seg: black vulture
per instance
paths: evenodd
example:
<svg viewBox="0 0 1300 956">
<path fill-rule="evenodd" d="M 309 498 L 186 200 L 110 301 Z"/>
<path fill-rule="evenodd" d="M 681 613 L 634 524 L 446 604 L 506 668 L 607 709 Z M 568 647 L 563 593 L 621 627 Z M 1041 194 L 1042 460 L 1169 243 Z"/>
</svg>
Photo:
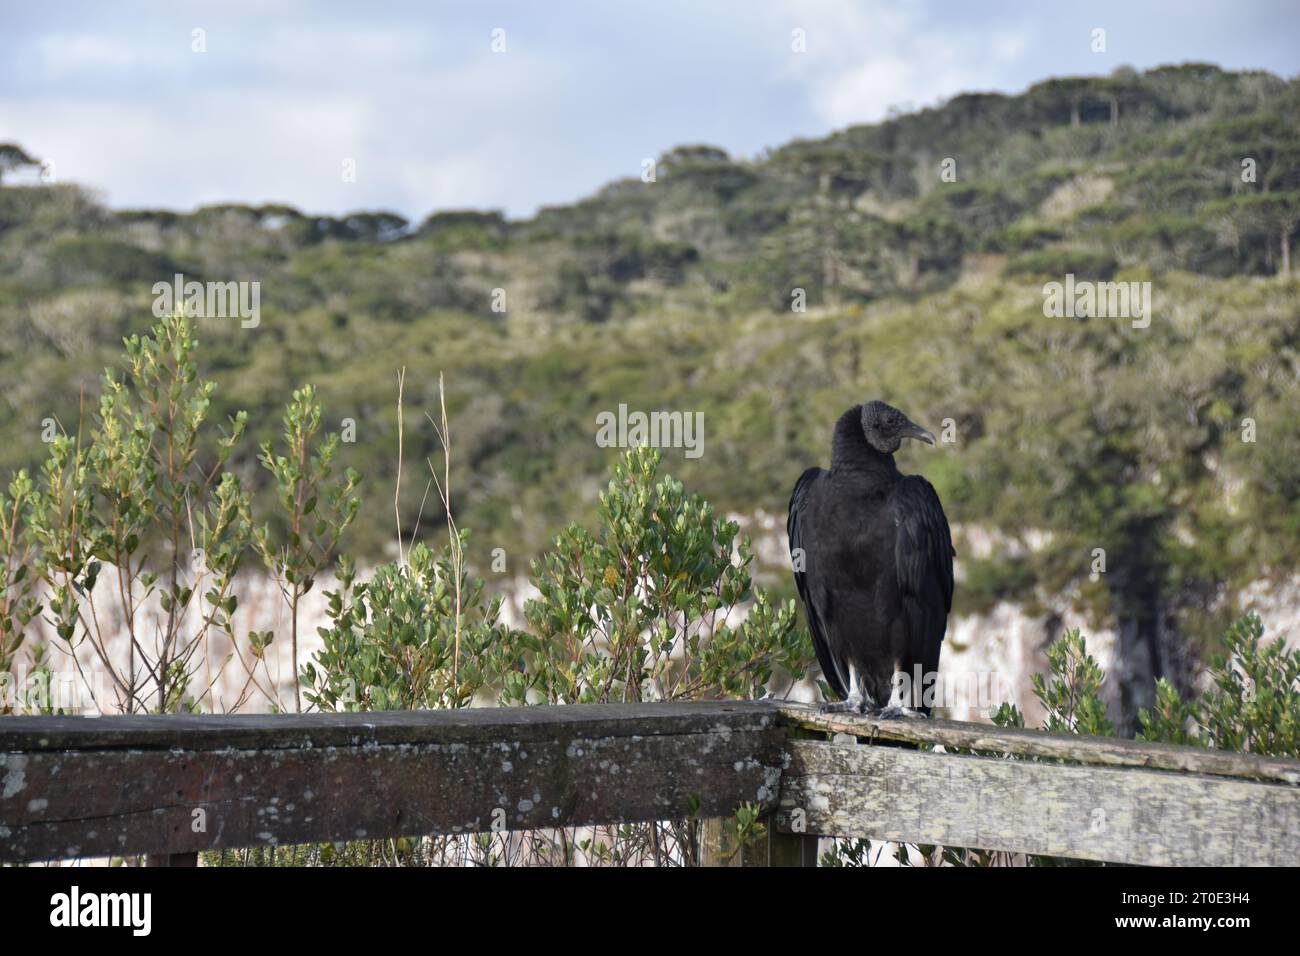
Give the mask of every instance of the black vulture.
<svg viewBox="0 0 1300 956">
<path fill-rule="evenodd" d="M 935 488 L 921 476 L 900 474 L 893 457 L 904 437 L 935 444 L 934 436 L 884 401 L 873 401 L 847 410 L 838 420 L 833 433 L 830 469 L 810 468 L 797 480 L 790 502 L 787 527 L 794 575 L 824 678 L 843 703 L 826 705 L 827 710 L 871 712 L 888 717 L 930 715 L 925 686 L 933 686 L 953 595 L 953 551 L 949 526 Z"/>
</svg>

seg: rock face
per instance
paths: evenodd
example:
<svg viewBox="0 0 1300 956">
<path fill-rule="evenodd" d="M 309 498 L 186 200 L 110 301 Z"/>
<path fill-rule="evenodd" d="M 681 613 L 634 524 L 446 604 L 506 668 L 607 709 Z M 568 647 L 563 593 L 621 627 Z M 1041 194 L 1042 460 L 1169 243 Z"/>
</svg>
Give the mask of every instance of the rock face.
<svg viewBox="0 0 1300 956">
<path fill-rule="evenodd" d="M 1089 652 L 1108 673 L 1113 669 L 1116 636 L 1114 630 L 1089 630 L 1083 620 L 1075 615 L 1028 617 L 1019 606 L 1003 603 L 986 613 L 954 618 L 950 622 L 940 666 L 941 679 L 955 694 L 943 702 L 948 717 L 960 720 L 986 721 L 1003 701 L 1014 703 L 1025 716 L 1027 726 L 1039 726 L 1045 715 L 1032 691 L 1031 678 L 1034 673 L 1046 673 L 1045 647 L 1064 631 L 1079 626 L 1086 635 Z M 1115 688 L 1109 680 L 1106 686 L 1108 707 L 1114 708 Z"/>
</svg>

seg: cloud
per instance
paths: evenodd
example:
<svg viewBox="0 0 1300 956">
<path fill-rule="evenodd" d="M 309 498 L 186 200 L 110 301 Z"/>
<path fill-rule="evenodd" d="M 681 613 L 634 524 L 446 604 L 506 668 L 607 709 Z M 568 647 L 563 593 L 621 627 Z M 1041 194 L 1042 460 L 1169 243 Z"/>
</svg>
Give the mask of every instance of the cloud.
<svg viewBox="0 0 1300 956">
<path fill-rule="evenodd" d="M 105 187 L 112 205 L 189 207 L 220 201 L 280 201 L 314 212 L 393 207 L 418 216 L 438 206 L 504 205 L 527 209 L 537 198 L 528 181 L 567 179 L 563 143 L 551 135 L 557 95 L 563 95 L 570 72 L 561 60 L 520 52 L 491 56 L 483 33 L 483 55 L 465 57 L 465 44 L 452 44 L 462 61 L 443 55 L 436 43 L 397 31 L 330 29 L 268 30 L 252 42 L 239 42 L 218 29 L 209 33 L 207 54 L 182 53 L 167 75 L 143 90 L 109 92 L 121 73 L 137 78 L 155 62 L 105 39 L 59 35 L 42 38 L 35 50 L 47 76 L 60 55 L 71 50 L 51 87 L 70 91 L 61 96 L 0 97 L 0 127 L 38 156 L 54 161 L 58 179 Z M 87 74 L 106 86 L 98 94 L 79 90 L 78 79 Z M 356 182 L 343 181 L 343 160 L 356 161 Z"/>
<path fill-rule="evenodd" d="M 141 52 L 104 35 L 55 33 L 39 37 L 32 51 L 38 70 L 46 81 L 58 81 L 73 75 L 90 73 L 101 76 L 105 73 L 122 72 L 141 65 Z"/>
<path fill-rule="evenodd" d="M 964 91 L 990 88 L 1005 81 L 1008 69 L 1028 46 L 1027 35 L 1000 24 L 974 24 L 936 15 L 924 5 L 897 5 L 874 0 L 852 4 L 827 0 L 784 4 L 780 15 L 785 22 L 806 32 L 807 53 L 791 55 L 787 74 L 805 85 L 810 106 L 831 127 L 883 119 L 893 107 L 917 108 L 933 104 Z"/>
<path fill-rule="evenodd" d="M 209 92 L 174 112 L 160 111 L 145 105 L 115 104 L 110 108 L 80 99 L 52 99 L 28 106 L 6 105 L 0 112 L 6 126 L 24 130 L 23 140 L 38 157 L 53 162 L 58 179 L 92 185 L 115 184 L 109 198 L 117 204 L 144 206 L 173 204 L 185 207 L 230 199 L 254 201 L 294 195 L 308 201 L 330 177 L 340 182 L 340 158 L 355 152 L 365 112 L 357 104 L 337 99 L 305 102 L 293 97 L 264 95 L 252 100 L 234 93 Z"/>
</svg>

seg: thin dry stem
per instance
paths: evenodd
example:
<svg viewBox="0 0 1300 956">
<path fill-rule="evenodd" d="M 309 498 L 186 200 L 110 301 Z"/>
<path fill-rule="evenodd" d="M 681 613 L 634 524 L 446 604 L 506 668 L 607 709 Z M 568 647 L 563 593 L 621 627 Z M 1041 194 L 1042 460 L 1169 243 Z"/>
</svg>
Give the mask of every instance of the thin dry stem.
<svg viewBox="0 0 1300 956">
<path fill-rule="evenodd" d="M 426 412 L 426 416 L 435 430 L 444 451 L 443 477 L 441 482 L 431 460 L 427 461 L 444 508 L 448 530 L 453 568 L 455 603 L 455 623 L 453 669 L 453 685 L 458 686 L 458 669 L 461 639 L 462 585 L 462 568 L 463 556 L 458 532 L 452 511 L 450 499 L 451 488 L 450 484 L 451 466 L 449 425 L 446 411 L 444 377 L 440 371 L 439 378 L 439 393 L 441 426 Z"/>
<path fill-rule="evenodd" d="M 403 465 L 404 435 L 404 418 L 403 401 L 405 370 L 404 365 L 398 373 L 398 394 L 397 401 L 398 423 L 398 457 L 394 503 L 399 564 L 405 566 L 406 562 L 403 547 L 401 528 L 400 505 L 401 482 Z"/>
</svg>

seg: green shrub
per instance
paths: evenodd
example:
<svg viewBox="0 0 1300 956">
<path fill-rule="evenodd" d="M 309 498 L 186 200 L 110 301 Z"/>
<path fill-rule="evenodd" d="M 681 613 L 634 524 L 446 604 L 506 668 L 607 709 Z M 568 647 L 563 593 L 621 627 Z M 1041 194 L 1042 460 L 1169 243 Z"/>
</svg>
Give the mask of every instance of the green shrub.
<svg viewBox="0 0 1300 956">
<path fill-rule="evenodd" d="M 124 285 L 168 279 L 183 268 L 169 258 L 114 239 L 87 236 L 67 239 L 53 246 L 48 253 L 47 267 L 50 284 L 60 288 L 75 285 L 102 283 Z"/>
<path fill-rule="evenodd" d="M 499 622 L 501 598 L 485 599 L 482 580 L 471 578 L 461 564 L 459 584 L 450 546 L 436 553 L 420 542 L 410 550 L 405 563 L 395 562 L 378 567 L 369 581 L 358 583 L 350 561 L 341 562 L 339 590 L 327 593 L 330 625 L 319 630 L 325 646 L 302 671 L 306 699 L 323 711 L 386 710 L 465 707 L 479 694 L 500 686 L 509 677 L 517 678 L 516 633 Z M 468 536 L 461 532 L 462 550 Z"/>
<path fill-rule="evenodd" d="M 1225 635 L 1226 654 L 1213 657 L 1209 670 L 1209 689 L 1187 700 L 1182 700 L 1173 686 L 1163 679 L 1158 682 L 1156 707 L 1141 714 L 1140 740 L 1182 744 L 1279 757 L 1300 758 L 1300 650 L 1288 650 L 1283 637 L 1261 644 L 1263 626 L 1259 616 L 1251 614 L 1235 622 Z"/>
<path fill-rule="evenodd" d="M 121 710 L 172 712 L 199 707 L 189 687 L 214 632 L 236 641 L 231 621 L 237 601 L 231 590 L 251 533 L 248 496 L 236 475 L 223 467 L 244 430 L 245 416 L 240 413 L 214 435 L 207 421 L 215 383 L 199 380 L 193 356 L 196 345 L 187 319 L 179 313 L 158 322 L 153 335 L 126 339 L 127 378 L 106 371 L 98 414 L 87 436 L 55 436 L 28 513 L 33 564 L 47 590 L 49 619 L 70 653 L 84 640 L 92 644 Z M 91 595 L 101 572 L 113 576 L 112 609 L 96 608 Z M 114 659 L 110 642 L 121 628 L 130 637 L 126 663 Z M 143 607 L 156 597 L 162 620 L 156 628 L 146 625 Z"/>
<path fill-rule="evenodd" d="M 111 699 L 94 698 L 100 710 L 171 712 L 221 708 L 210 691 L 222 669 L 237 658 L 248 674 L 235 709 L 253 688 L 261 688 L 273 707 L 280 707 L 269 671 L 259 676 L 273 632 L 236 633 L 236 576 L 254 543 L 272 568 L 294 611 L 291 626 L 296 640 L 296 603 L 328 561 L 360 504 L 352 495 L 358 479 L 350 468 L 340 482 L 331 476 L 337 436 L 317 446 L 313 440 L 322 414 L 310 386 L 295 393 L 284 417 L 289 456 L 277 456 L 264 447 L 264 462 L 277 480 L 289 530 L 282 544 L 272 545 L 267 529 L 254 530 L 250 496 L 230 462 L 244 435 L 247 415 L 237 411 L 224 428 L 210 423 L 216 384 L 199 376 L 191 322 L 180 311 L 157 322 L 150 335 L 126 338 L 126 376 L 105 371 L 98 412 L 88 428 L 52 435 L 46 460 L 34 481 L 20 470 L 0 499 L 0 555 L 6 570 L 0 581 L 0 673 L 10 677 L 28 625 L 39 611 L 36 587 L 43 589 L 45 617 L 68 656 L 88 644 Z M 212 671 L 208 667 L 212 638 L 221 637 L 234 652 Z M 48 670 L 47 647 L 32 647 L 33 674 Z M 77 668 L 93 697 L 97 692 L 84 669 Z M 201 669 L 205 688 L 194 693 Z M 95 596 L 100 580 L 113 584 Z"/>
<path fill-rule="evenodd" d="M 748 537 L 737 542 L 738 525 L 717 517 L 712 506 L 671 477 L 657 478 L 659 451 L 643 448 L 631 450 L 614 468 L 614 475 L 601 497 L 595 533 L 573 524 L 556 539 L 553 550 L 533 565 L 532 582 L 541 595 L 524 606 L 534 636 L 528 637 L 527 691 L 551 703 L 760 697 L 774 673 L 801 675 L 813 659 L 810 639 L 796 624 L 794 601 L 775 607 L 762 590 L 753 588 L 749 568 L 753 555 Z M 729 624 L 732 613 L 750 599 L 754 603 L 743 624 Z"/>
<path fill-rule="evenodd" d="M 321 408 L 312 385 L 295 390 L 283 418 L 283 439 L 288 455 L 276 455 L 270 442 L 263 443 L 260 460 L 274 478 L 284 531 L 282 543 L 274 543 L 269 528 L 265 525 L 254 533 L 254 543 L 290 608 L 291 673 L 299 673 L 299 607 L 302 597 L 313 588 L 316 576 L 332 563 L 342 536 L 357 515 L 360 499 L 352 495 L 360 480 L 354 468 L 345 469 L 341 481 L 333 481 L 334 464 L 341 437 L 335 432 L 316 444 L 321 421 Z M 295 684 L 295 709 L 301 711 L 301 696 Z M 268 642 L 272 636 L 265 632 L 259 638 Z"/>
<path fill-rule="evenodd" d="M 1072 274 L 1081 279 L 1105 281 L 1112 278 L 1118 265 L 1114 257 L 1108 253 L 1100 251 L 1044 248 L 1017 256 L 1008 264 L 1005 271 L 1008 276 L 1025 275 L 1058 278 L 1067 274 Z"/>
<path fill-rule="evenodd" d="M 26 532 L 26 521 L 35 491 L 33 483 L 25 471 L 20 471 L 9 483 L 7 495 L 0 490 L 0 610 L 0 681 L 13 681 L 13 667 L 19 647 L 24 643 L 27 628 L 40 612 L 42 604 L 36 591 L 36 578 L 31 573 L 32 542 Z M 12 706 L 4 683 L 0 683 L 0 715 L 11 712 Z"/>
</svg>

